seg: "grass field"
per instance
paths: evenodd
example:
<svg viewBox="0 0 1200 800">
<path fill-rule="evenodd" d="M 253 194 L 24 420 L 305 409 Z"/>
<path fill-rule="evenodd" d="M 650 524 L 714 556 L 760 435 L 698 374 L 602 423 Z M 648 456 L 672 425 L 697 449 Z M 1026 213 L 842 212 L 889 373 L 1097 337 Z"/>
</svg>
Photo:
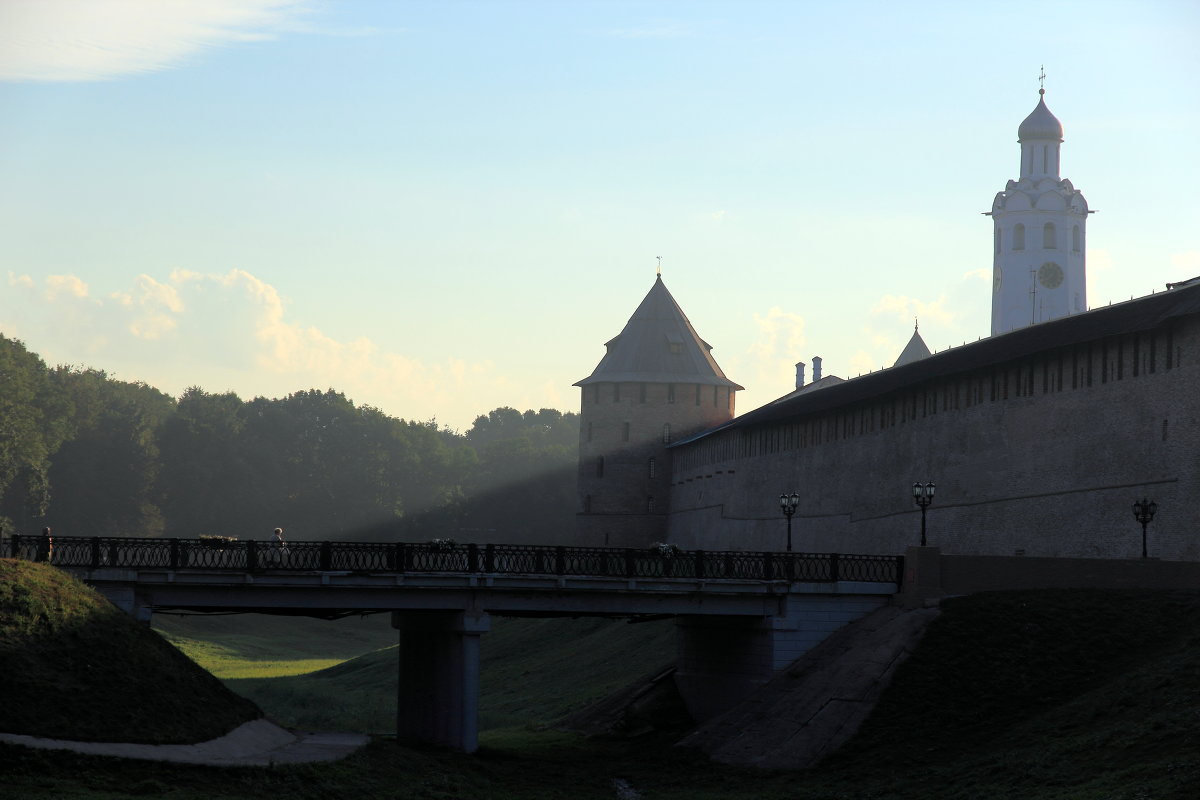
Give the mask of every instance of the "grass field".
<svg viewBox="0 0 1200 800">
<path fill-rule="evenodd" d="M 288 726 L 310 729 L 394 733 L 398 669 L 395 633 L 386 614 L 329 621 L 255 615 L 155 618 L 155 627 L 201 666 L 223 679 L 230 688 L 258 704 L 270 717 Z M 571 713 L 671 662 L 674 656 L 673 622 L 667 620 L 631 625 L 619 619 L 494 619 L 492 630 L 482 639 L 480 716 L 482 729 L 545 723 Z"/>
</svg>

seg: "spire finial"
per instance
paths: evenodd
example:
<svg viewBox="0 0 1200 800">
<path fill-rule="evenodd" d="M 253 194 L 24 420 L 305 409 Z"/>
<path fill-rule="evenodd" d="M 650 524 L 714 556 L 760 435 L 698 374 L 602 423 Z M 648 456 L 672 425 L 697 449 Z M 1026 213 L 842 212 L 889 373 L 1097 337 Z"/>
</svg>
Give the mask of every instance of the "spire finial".
<svg viewBox="0 0 1200 800">
<path fill-rule="evenodd" d="M 1044 86 L 1046 75 L 1044 71 L 1044 65 L 1042 65 L 1040 69 L 1039 80 L 1039 95 L 1044 95 L 1045 91 Z"/>
<path fill-rule="evenodd" d="M 915 315 L 914 320 L 914 333 L 920 332 L 919 331 L 919 321 L 917 317 Z"/>
<path fill-rule="evenodd" d="M 661 278 L 661 262 L 662 256 L 656 256 L 657 262 L 657 276 Z"/>
</svg>

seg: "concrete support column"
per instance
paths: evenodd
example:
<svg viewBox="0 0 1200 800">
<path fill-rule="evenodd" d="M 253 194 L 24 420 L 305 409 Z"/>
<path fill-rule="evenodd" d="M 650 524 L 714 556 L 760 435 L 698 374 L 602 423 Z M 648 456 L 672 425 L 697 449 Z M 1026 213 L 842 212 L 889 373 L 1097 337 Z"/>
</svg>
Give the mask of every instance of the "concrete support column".
<svg viewBox="0 0 1200 800">
<path fill-rule="evenodd" d="M 870 613 L 891 601 L 891 595 L 846 595 L 840 596 L 791 594 L 781 597 L 777 614 L 762 617 L 682 616 L 677 620 L 678 646 L 676 684 L 694 720 L 702 722 L 731 708 L 776 674 L 841 627 Z"/>
<path fill-rule="evenodd" d="M 903 606 L 910 609 L 922 607 L 941 598 L 943 594 L 941 574 L 941 548 L 928 546 L 924 547 L 911 546 L 906 549 L 904 564 L 904 581 L 900 595 Z"/>
<path fill-rule="evenodd" d="M 767 681 L 772 675 L 769 618 L 726 616 L 682 616 L 677 618 L 677 653 L 675 682 L 692 718 L 698 722 L 702 722 L 727 710 Z"/>
<path fill-rule="evenodd" d="M 150 624 L 152 617 L 152 608 L 146 603 L 145 598 L 132 587 L 107 585 L 95 588 L 102 594 L 114 605 L 140 622 Z"/>
<path fill-rule="evenodd" d="M 397 736 L 398 740 L 439 745 L 469 753 L 478 749 L 479 652 L 480 636 L 490 629 L 490 616 L 482 612 L 415 611 L 411 612 L 393 612 L 393 626 L 399 630 L 399 682 L 397 706 Z"/>
</svg>

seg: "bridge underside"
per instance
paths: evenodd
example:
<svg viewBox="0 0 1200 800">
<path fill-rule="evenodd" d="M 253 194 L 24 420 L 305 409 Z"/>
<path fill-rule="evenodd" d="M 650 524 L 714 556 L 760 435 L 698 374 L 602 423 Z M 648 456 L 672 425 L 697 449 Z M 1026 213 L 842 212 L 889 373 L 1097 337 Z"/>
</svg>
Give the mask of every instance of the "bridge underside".
<svg viewBox="0 0 1200 800">
<path fill-rule="evenodd" d="M 595 577 L 439 575 L 285 572 L 246 574 L 184 570 L 98 568 L 74 571 L 119 606 L 144 620 L 157 611 L 236 612 L 309 616 L 334 619 L 351 614 L 390 612 L 399 637 L 397 735 L 404 740 L 434 744 L 468 752 L 477 749 L 480 639 L 490 628 L 491 615 L 541 617 L 592 616 L 678 619 L 678 648 L 676 683 L 694 718 L 701 721 L 725 710 L 836 629 L 890 601 L 896 584 L 864 582 L 804 583 L 656 578 L 651 580 Z"/>
</svg>

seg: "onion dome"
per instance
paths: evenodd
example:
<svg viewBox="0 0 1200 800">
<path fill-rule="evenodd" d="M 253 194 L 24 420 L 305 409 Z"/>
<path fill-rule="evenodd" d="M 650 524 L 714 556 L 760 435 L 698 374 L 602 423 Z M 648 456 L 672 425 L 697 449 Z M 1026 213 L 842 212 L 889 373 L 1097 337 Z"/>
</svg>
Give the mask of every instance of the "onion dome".
<svg viewBox="0 0 1200 800">
<path fill-rule="evenodd" d="M 1034 139 L 1050 139 L 1061 142 L 1063 138 L 1063 127 L 1060 121 L 1049 111 L 1044 101 L 1044 90 L 1039 90 L 1040 97 L 1038 105 L 1033 111 L 1020 125 L 1018 131 L 1018 141 L 1022 142 Z"/>
</svg>

